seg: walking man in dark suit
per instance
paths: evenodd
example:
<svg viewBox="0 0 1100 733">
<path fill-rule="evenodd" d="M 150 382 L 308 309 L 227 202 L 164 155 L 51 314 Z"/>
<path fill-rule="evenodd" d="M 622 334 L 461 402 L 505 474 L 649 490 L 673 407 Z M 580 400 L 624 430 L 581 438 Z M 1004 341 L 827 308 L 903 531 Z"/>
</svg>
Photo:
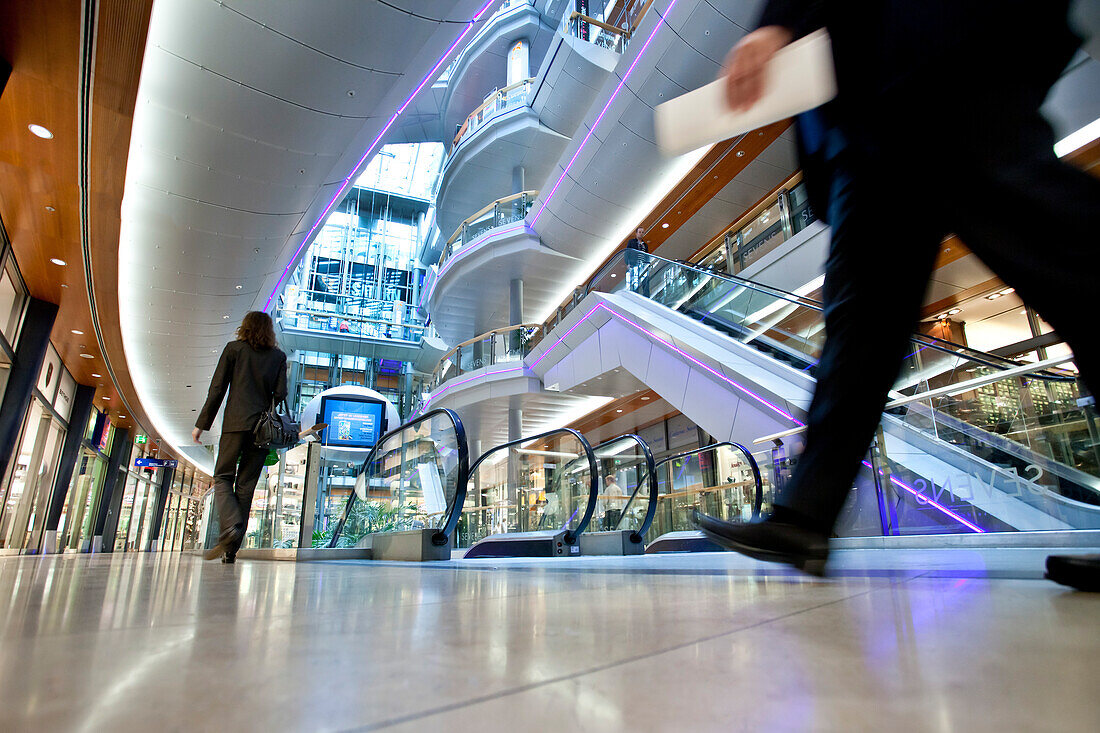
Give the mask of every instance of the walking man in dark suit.
<svg viewBox="0 0 1100 733">
<path fill-rule="evenodd" d="M 262 413 L 287 396 L 286 354 L 277 348 L 272 318 L 265 312 L 253 311 L 246 314 L 237 332 L 238 339 L 225 345 L 211 382 L 207 399 L 198 417 L 192 436 L 197 444 L 203 431 L 209 430 L 228 389 L 228 393 L 214 474 L 214 489 L 220 529 L 218 543 L 204 554 L 209 561 L 224 556 L 224 562 L 233 563 L 244 536 L 254 491 L 269 450 L 255 446 L 253 432 Z"/>
<path fill-rule="evenodd" d="M 833 229 L 824 287 L 826 341 L 818 367 L 816 390 L 808 413 L 805 451 L 773 515 L 763 522 L 738 526 L 698 514 L 697 525 L 722 545 L 757 558 L 788 563 L 817 574 L 823 573 L 830 535 L 875 430 L 914 331 L 940 240 L 952 232 L 1047 319 L 1071 347 L 1083 379 L 1095 395 L 1100 386 L 1100 340 L 1096 336 L 1094 296 L 1100 265 L 1100 181 L 1059 161 L 1053 153 L 1053 133 L 1038 109 L 1080 42 L 1067 26 L 1068 0 L 982 2 L 978 0 L 869 0 L 859 3 L 822 0 L 769 0 L 758 27 L 735 46 L 727 60 L 727 97 L 732 108 L 748 108 L 762 96 L 765 63 L 785 44 L 824 25 L 831 35 L 838 87 L 836 99 L 817 113 L 827 121 L 813 156 L 802 161 L 808 181 L 828 198 L 816 204 Z"/>
</svg>

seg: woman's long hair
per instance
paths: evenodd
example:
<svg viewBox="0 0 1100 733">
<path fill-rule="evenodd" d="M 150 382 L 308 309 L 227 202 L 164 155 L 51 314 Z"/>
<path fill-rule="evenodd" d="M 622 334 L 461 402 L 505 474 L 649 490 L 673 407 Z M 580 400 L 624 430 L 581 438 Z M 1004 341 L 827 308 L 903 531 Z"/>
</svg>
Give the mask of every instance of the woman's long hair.
<svg viewBox="0 0 1100 733">
<path fill-rule="evenodd" d="M 269 314 L 261 311 L 250 311 L 244 317 L 241 324 L 237 330 L 237 339 L 246 342 L 256 350 L 268 350 L 277 346 L 273 321 Z"/>
</svg>

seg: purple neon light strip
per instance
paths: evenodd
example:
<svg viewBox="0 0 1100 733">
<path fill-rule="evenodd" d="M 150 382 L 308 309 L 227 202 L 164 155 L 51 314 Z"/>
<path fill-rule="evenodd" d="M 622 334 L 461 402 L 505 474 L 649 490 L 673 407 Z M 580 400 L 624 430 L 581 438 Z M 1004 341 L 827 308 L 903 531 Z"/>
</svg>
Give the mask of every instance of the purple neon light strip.
<svg viewBox="0 0 1100 733">
<path fill-rule="evenodd" d="M 665 12 L 664 16 L 658 21 L 650 35 L 629 67 L 606 104 L 596 119 L 569 162 L 547 196 L 543 200 L 541 206 L 531 222 L 532 226 L 536 223 L 581 152 L 585 147 L 597 127 L 623 87 L 636 65 L 640 60 L 659 29 L 666 23 L 666 19 L 678 0 L 672 0 Z"/>
<path fill-rule="evenodd" d="M 895 477 L 891 476 L 891 483 L 909 492 L 922 501 L 940 510 L 940 511 L 978 533 L 985 533 L 986 530 L 962 517 L 962 516 L 943 505 L 926 496 L 922 493 L 907 485 Z M 873 470 L 872 465 L 867 461 L 862 461 L 862 464 L 868 468 Z M 883 471 L 879 470 L 880 475 L 884 475 Z"/>
<path fill-rule="evenodd" d="M 338 187 L 336 193 L 305 237 L 286 267 L 265 303 L 264 311 L 269 310 L 272 301 L 283 285 L 298 257 L 317 229 L 326 219 L 332 208 L 342 196 L 345 187 L 353 178 L 381 140 L 385 136 L 392 125 L 422 90 L 435 76 L 443 64 L 462 41 L 481 17 L 498 0 L 487 0 L 480 10 L 465 26 L 463 31 L 440 57 L 432 68 L 400 107 L 392 115 L 349 174 Z"/>
</svg>

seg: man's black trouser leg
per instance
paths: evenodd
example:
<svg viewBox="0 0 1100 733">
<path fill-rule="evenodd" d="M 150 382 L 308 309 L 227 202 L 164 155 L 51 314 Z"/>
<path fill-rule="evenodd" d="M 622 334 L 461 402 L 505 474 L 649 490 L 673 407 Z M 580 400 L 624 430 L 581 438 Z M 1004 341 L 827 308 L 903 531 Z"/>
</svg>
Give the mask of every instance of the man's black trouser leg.
<svg viewBox="0 0 1100 733">
<path fill-rule="evenodd" d="M 214 484 L 219 521 L 219 541 L 232 540 L 226 550 L 232 555 L 240 545 L 247 522 L 254 491 L 268 451 L 254 446 L 252 431 L 227 431 L 222 433 L 215 467 Z"/>
<path fill-rule="evenodd" d="M 832 239 L 824 286 L 826 340 L 816 373 L 817 383 L 807 419 L 806 445 L 779 503 L 826 533 L 830 531 L 857 474 L 880 419 L 887 395 L 912 344 L 910 336 L 919 318 L 921 303 L 942 234 L 930 211 L 919 202 L 926 188 L 914 180 L 885 179 L 876 173 L 877 165 L 852 169 L 847 165 L 835 173 L 830 195 L 829 219 L 832 225 Z M 901 201 L 905 212 L 920 212 L 901 220 Z"/>
</svg>

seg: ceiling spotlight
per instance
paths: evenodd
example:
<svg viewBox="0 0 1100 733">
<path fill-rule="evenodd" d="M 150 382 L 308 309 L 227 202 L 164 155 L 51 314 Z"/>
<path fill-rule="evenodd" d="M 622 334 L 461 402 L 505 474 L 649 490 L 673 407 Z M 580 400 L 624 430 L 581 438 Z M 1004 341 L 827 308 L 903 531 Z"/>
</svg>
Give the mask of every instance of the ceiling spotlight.
<svg viewBox="0 0 1100 733">
<path fill-rule="evenodd" d="M 241 290 L 243 286 L 239 284 L 235 286 L 235 289 L 240 290 Z"/>
<path fill-rule="evenodd" d="M 101 378 L 102 375 L 97 373 L 93 373 L 90 375 L 94 378 Z"/>
<path fill-rule="evenodd" d="M 119 415 L 118 417 L 121 419 L 126 419 L 126 415 Z"/>
<path fill-rule="evenodd" d="M 999 291 L 1000 296 L 1001 295 L 1007 295 L 1015 292 L 1015 289 L 1013 287 L 1009 287 Z"/>
<path fill-rule="evenodd" d="M 663 223 L 662 226 L 663 229 L 667 229 L 669 226 L 670 225 L 666 222 L 667 223 Z"/>
<path fill-rule="evenodd" d="M 66 266 L 67 262 L 58 258 L 51 258 L 50 261 L 52 263 L 59 266 Z"/>
<path fill-rule="evenodd" d="M 223 319 L 229 319 L 230 317 L 230 315 L 226 314 L 227 315 L 223 315 Z"/>
<path fill-rule="evenodd" d="M 35 135 L 43 139 L 52 139 L 54 136 L 52 132 L 47 128 L 41 125 L 35 124 L 29 124 L 28 129 Z"/>
<path fill-rule="evenodd" d="M 993 293 L 985 297 L 987 298 L 985 299 L 994 300 L 999 298 L 1003 296 L 1002 295 L 1001 293 Z"/>
<path fill-rule="evenodd" d="M 54 212 L 56 211 L 55 207 L 51 206 L 47 206 L 46 205 L 45 210 L 49 212 Z"/>
<path fill-rule="evenodd" d="M 90 359 L 95 359 L 94 355 L 87 353 L 81 353 L 80 356 L 81 358 Z"/>
<path fill-rule="evenodd" d="M 616 412 L 618 413 L 622 413 L 623 411 L 623 409 L 617 409 Z"/>
<path fill-rule="evenodd" d="M 644 401 L 646 401 L 650 400 L 650 397 L 648 396 L 643 396 L 641 399 Z"/>
<path fill-rule="evenodd" d="M 954 308 L 946 312 L 947 315 L 953 315 L 957 314 L 961 312 L 961 308 Z"/>
<path fill-rule="evenodd" d="M 617 277 L 617 274 L 615 273 L 611 273 L 611 277 L 613 278 Z"/>
<path fill-rule="evenodd" d="M 101 399 L 109 401 L 110 399 L 110 397 L 108 396 L 103 396 Z"/>
<path fill-rule="evenodd" d="M 76 329 L 71 329 L 71 333 L 75 335 L 84 335 L 84 331 Z"/>
</svg>

